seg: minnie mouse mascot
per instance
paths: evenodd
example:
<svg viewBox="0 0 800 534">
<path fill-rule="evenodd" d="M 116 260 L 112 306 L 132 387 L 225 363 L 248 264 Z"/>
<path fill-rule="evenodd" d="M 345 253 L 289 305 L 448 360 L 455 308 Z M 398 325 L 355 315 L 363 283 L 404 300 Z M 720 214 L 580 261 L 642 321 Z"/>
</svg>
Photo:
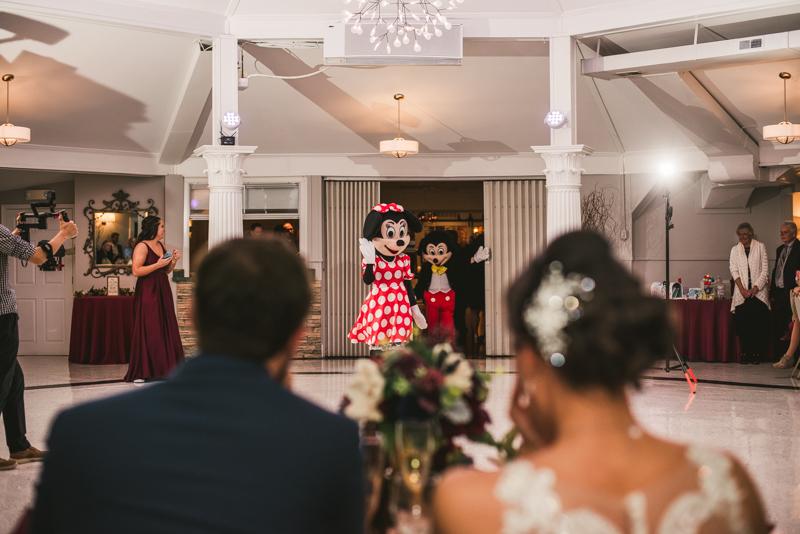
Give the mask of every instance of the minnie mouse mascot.
<svg viewBox="0 0 800 534">
<path fill-rule="evenodd" d="M 427 323 L 417 304 L 412 283 L 411 259 L 403 252 L 410 242 L 410 232 L 421 232 L 422 225 L 415 215 L 398 204 L 380 204 L 373 207 L 366 219 L 363 230 L 363 237 L 359 240 L 362 257 L 362 280 L 373 287 L 362 305 L 361 311 L 348 336 L 353 343 L 367 343 L 371 350 L 382 350 L 404 344 L 413 332 L 412 321 L 421 329 L 427 328 Z"/>
</svg>

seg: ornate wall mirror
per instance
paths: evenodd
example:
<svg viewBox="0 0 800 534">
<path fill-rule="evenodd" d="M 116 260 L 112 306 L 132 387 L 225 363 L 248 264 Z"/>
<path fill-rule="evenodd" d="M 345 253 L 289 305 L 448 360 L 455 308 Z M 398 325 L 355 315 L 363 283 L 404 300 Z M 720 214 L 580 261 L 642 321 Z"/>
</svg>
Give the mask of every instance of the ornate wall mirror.
<svg viewBox="0 0 800 534">
<path fill-rule="evenodd" d="M 90 200 L 83 212 L 89 223 L 89 233 L 83 249 L 90 259 L 89 268 L 85 274 L 97 278 L 110 275 L 132 274 L 132 250 L 136 243 L 129 240 L 135 239 L 141 228 L 141 222 L 146 216 L 159 214 L 152 199 L 148 199 L 149 206 L 139 207 L 140 202 L 128 200 L 129 195 L 120 189 L 117 193 L 112 194 L 113 200 L 101 202 L 105 206 L 94 208 L 95 200 Z"/>
</svg>

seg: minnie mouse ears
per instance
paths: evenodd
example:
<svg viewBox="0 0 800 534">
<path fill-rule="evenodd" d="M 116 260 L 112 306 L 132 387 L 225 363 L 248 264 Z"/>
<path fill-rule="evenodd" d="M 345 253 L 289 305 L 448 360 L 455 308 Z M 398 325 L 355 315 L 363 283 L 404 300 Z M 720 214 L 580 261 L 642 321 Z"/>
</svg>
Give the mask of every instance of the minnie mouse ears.
<svg viewBox="0 0 800 534">
<path fill-rule="evenodd" d="M 376 211 L 380 213 L 387 213 L 391 211 L 402 213 L 404 210 L 403 206 L 398 204 L 392 203 L 383 203 L 373 206 L 372 211 Z"/>
<path fill-rule="evenodd" d="M 364 238 L 371 240 L 380 234 L 380 228 L 383 221 L 389 219 L 397 221 L 403 219 L 407 221 L 409 228 L 415 232 L 422 232 L 422 225 L 419 220 L 413 213 L 406 209 L 402 205 L 391 203 L 382 203 L 377 205 L 373 206 L 366 218 L 362 234 Z"/>
</svg>

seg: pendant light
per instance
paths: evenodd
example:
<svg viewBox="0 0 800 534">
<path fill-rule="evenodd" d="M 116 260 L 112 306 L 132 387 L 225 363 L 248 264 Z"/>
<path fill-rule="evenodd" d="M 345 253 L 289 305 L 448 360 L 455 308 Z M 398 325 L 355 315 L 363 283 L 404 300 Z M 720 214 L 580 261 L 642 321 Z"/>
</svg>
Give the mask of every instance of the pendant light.
<svg viewBox="0 0 800 534">
<path fill-rule="evenodd" d="M 7 118 L 6 123 L 0 126 L 0 144 L 7 146 L 11 146 L 18 142 L 26 142 L 30 141 L 30 128 L 15 126 L 10 123 L 9 113 L 10 89 L 10 83 L 14 78 L 14 74 L 7 74 L 2 76 L 2 81 L 5 81 L 7 85 Z"/>
<path fill-rule="evenodd" d="M 400 136 L 400 100 L 404 99 L 404 94 L 395 94 L 393 98 L 397 101 L 398 107 L 398 118 L 397 122 L 398 128 L 398 136 L 392 140 L 380 141 L 380 154 L 390 154 L 397 158 L 401 158 L 408 154 L 416 154 L 419 150 L 419 142 L 411 140 L 406 140 Z"/>
<path fill-rule="evenodd" d="M 794 141 L 796 137 L 800 137 L 800 124 L 793 124 L 786 119 L 786 81 L 791 78 L 791 74 L 787 72 L 782 72 L 778 75 L 784 81 L 784 120 L 776 125 L 772 125 L 764 126 L 762 130 L 762 134 L 765 140 L 770 141 L 777 141 L 783 144 L 788 144 Z"/>
</svg>

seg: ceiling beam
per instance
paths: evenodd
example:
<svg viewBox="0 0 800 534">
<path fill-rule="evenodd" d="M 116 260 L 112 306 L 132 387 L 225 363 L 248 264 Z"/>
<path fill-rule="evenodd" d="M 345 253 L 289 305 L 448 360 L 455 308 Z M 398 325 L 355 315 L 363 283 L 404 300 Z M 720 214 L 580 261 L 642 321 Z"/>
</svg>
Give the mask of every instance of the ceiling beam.
<svg viewBox="0 0 800 534">
<path fill-rule="evenodd" d="M 685 22 L 695 22 L 703 24 L 708 20 L 720 17 L 741 16 L 742 20 L 746 20 L 800 12 L 800 4 L 795 0 L 760 0 L 756 2 L 749 0 L 674 0 L 667 2 L 652 0 L 650 1 L 626 1 L 611 5 L 602 4 L 592 8 L 568 11 L 562 16 L 563 32 L 580 38 L 628 30 L 670 25 Z"/>
<path fill-rule="evenodd" d="M 759 161 L 759 144 L 747 134 L 742 127 L 720 104 L 695 77 L 691 72 L 684 71 L 677 73 L 683 81 L 703 103 L 720 121 L 725 128 L 740 142 L 742 147 L 752 154 L 756 163 Z"/>
<path fill-rule="evenodd" d="M 73 0 L 0 0 L 0 10 L 34 15 L 47 16 L 83 21 L 88 21 L 124 27 L 198 37 L 213 37 L 225 33 L 226 17 L 221 14 L 216 14 L 200 11 L 163 6 L 157 4 L 131 1 Z"/>
<path fill-rule="evenodd" d="M 513 13 L 475 14 L 454 12 L 453 16 L 448 16 L 448 21 L 454 24 L 462 24 L 464 38 L 530 39 L 550 37 L 561 34 L 561 17 L 554 14 L 517 14 Z M 228 19 L 230 33 L 241 39 L 250 40 L 262 40 L 266 39 L 323 40 L 324 30 L 329 24 L 340 21 L 341 17 L 337 14 L 314 14 L 312 15 L 261 15 L 233 16 Z"/>
<path fill-rule="evenodd" d="M 800 30 L 772 34 L 653 50 L 590 58 L 581 61 L 581 70 L 584 75 L 610 80 L 634 76 L 673 73 L 683 71 L 713 68 L 780 60 L 800 58 Z M 742 47 L 744 41 L 748 41 L 747 48 Z M 749 41 L 760 40 L 757 44 Z"/>
<path fill-rule="evenodd" d="M 212 84 L 212 54 L 210 50 L 203 51 L 200 46 L 196 46 L 189 64 L 189 70 L 181 88 L 177 103 L 159 153 L 159 163 L 169 165 L 175 165 L 183 162 L 198 129 L 203 130 L 206 121 L 200 121 L 211 94 Z"/>
</svg>

